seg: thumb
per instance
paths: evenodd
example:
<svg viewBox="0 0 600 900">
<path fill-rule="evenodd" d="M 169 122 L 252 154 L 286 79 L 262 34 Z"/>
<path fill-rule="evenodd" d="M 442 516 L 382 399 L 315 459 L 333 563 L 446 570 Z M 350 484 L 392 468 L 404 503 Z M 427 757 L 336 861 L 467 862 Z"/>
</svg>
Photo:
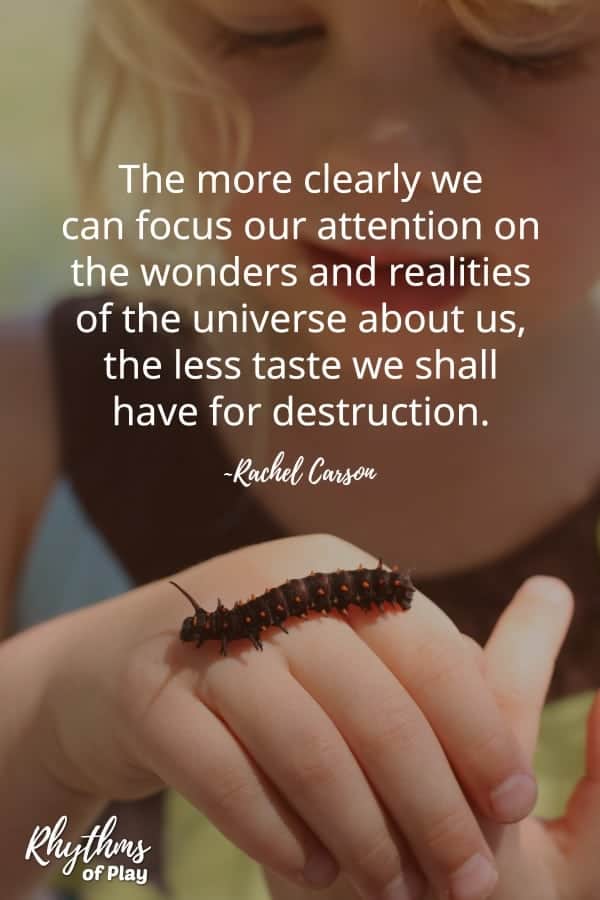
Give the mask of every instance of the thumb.
<svg viewBox="0 0 600 900">
<path fill-rule="evenodd" d="M 553 577 L 535 576 L 526 580 L 518 590 L 498 621 L 485 649 L 484 662 L 486 678 L 522 746 L 531 760 L 535 751 L 541 715 L 557 658 L 569 627 L 573 612 L 573 596 L 565 583 Z"/>
<path fill-rule="evenodd" d="M 596 695 L 588 718 L 586 760 L 586 772 L 572 794 L 565 816 L 560 823 L 561 829 L 565 835 L 567 851 L 570 858 L 570 876 L 580 883 L 574 896 L 595 896 L 600 878 L 600 861 L 598 853 L 598 835 L 600 831 L 600 691 Z"/>
</svg>

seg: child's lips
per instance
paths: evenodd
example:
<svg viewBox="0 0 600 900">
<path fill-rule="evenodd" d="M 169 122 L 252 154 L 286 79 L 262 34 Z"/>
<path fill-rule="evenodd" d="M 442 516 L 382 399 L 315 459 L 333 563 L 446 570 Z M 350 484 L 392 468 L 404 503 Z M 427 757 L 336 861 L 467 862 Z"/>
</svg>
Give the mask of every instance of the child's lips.
<svg viewBox="0 0 600 900">
<path fill-rule="evenodd" d="M 315 242 L 304 240 L 304 247 L 309 254 L 322 257 L 325 263 L 328 257 L 331 262 L 344 262 L 357 265 L 369 262 L 372 256 L 376 256 L 376 263 L 379 268 L 387 267 L 392 264 L 409 263 L 419 263 L 424 265 L 436 261 L 444 261 L 444 258 L 436 259 L 430 256 L 416 255 L 410 258 L 400 258 L 397 245 L 391 244 L 361 241 L 351 241 L 340 245 L 333 242 Z"/>
<path fill-rule="evenodd" d="M 399 258 L 396 248 L 361 242 L 359 246 L 354 246 L 352 241 L 342 247 L 332 244 L 304 242 L 303 246 L 309 263 L 322 265 L 332 272 L 334 265 L 344 263 L 354 268 L 370 263 L 371 257 L 375 256 L 376 286 L 363 286 L 354 282 L 350 285 L 343 283 L 325 288 L 353 303 L 371 309 L 385 301 L 389 306 L 401 309 L 426 309 L 447 306 L 456 300 L 457 295 L 464 293 L 468 288 L 460 286 L 417 287 L 407 283 L 404 274 L 407 266 L 418 263 L 426 272 L 431 265 L 442 266 L 449 272 L 451 263 L 448 257 L 427 257 Z M 397 270 L 394 287 L 390 283 L 390 268 L 392 264 L 405 266 L 402 270 Z M 464 255 L 467 261 L 477 257 Z"/>
</svg>

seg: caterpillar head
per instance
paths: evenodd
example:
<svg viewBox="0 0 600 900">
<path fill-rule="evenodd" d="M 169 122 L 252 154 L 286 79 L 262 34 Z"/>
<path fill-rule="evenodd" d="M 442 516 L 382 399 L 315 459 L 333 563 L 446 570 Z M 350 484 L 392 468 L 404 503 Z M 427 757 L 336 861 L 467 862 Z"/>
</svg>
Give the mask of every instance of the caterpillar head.
<svg viewBox="0 0 600 900">
<path fill-rule="evenodd" d="M 173 581 L 169 582 L 178 589 L 189 601 L 192 605 L 194 610 L 194 615 L 184 618 L 180 632 L 180 639 L 185 642 L 197 641 L 201 638 L 203 629 L 208 617 L 208 613 L 200 607 L 190 594 Z"/>
<path fill-rule="evenodd" d="M 202 610 L 198 610 L 200 611 L 193 616 L 185 618 L 182 624 L 180 635 L 180 639 L 185 642 L 197 641 L 201 633 L 202 628 L 206 620 L 206 613 Z"/>
<path fill-rule="evenodd" d="M 180 639 L 185 642 L 193 641 L 194 630 L 195 626 L 194 617 L 186 617 L 183 622 L 180 633 Z"/>
</svg>

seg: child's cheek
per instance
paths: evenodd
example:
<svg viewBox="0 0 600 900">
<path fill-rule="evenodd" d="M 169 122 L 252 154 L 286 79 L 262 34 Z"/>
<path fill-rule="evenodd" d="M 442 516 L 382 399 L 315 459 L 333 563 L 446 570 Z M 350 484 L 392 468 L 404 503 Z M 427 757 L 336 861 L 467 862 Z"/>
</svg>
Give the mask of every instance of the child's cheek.
<svg viewBox="0 0 600 900">
<path fill-rule="evenodd" d="M 590 166 L 590 155 L 587 147 L 561 146 L 557 140 L 551 149 L 547 146 L 531 159 L 523 162 L 517 192 L 520 198 L 504 214 L 514 216 L 535 216 L 539 221 L 539 240 L 515 241 L 504 245 L 507 257 L 519 256 L 531 265 L 535 293 L 547 308 L 577 304 L 590 290 L 600 277 L 600 184 L 597 174 L 597 162 Z M 600 159 L 600 140 L 598 142 L 596 159 Z"/>
<path fill-rule="evenodd" d="M 250 151 L 243 167 L 250 170 L 287 171 L 293 176 L 289 193 L 278 193 L 274 190 L 231 197 L 228 213 L 233 221 L 233 238 L 226 248 L 229 254 L 239 254 L 244 262 L 272 263 L 302 265 L 306 262 L 302 241 L 314 236 L 321 216 L 334 215 L 343 208 L 339 197 L 332 195 L 311 196 L 304 191 L 304 173 L 314 166 L 308 140 L 299 145 L 290 140 L 284 129 L 280 132 L 261 127 L 261 121 L 256 121 L 255 134 Z M 262 240 L 251 239 L 246 233 L 246 223 L 257 218 L 263 219 L 266 227 L 266 237 Z"/>
<path fill-rule="evenodd" d="M 490 167 L 487 179 L 489 200 L 495 216 L 534 217 L 540 221 L 539 240 L 495 242 L 508 261 L 522 260 L 529 263 L 541 302 L 548 305 L 577 303 L 600 277 L 600 118 L 597 114 L 600 92 L 592 83 L 568 84 L 549 93 L 536 93 L 537 105 L 528 107 L 530 115 L 519 123 L 507 121 L 505 129 L 497 128 L 495 139 L 488 142 L 493 151 L 480 150 Z"/>
</svg>

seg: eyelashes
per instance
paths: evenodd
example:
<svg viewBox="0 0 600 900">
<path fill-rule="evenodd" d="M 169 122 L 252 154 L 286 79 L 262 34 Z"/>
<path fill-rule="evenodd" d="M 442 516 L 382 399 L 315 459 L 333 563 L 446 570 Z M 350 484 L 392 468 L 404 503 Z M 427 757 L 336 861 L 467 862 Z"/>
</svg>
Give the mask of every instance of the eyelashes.
<svg viewBox="0 0 600 900">
<path fill-rule="evenodd" d="M 267 56 L 282 57 L 292 50 L 312 43 L 326 36 L 326 29 L 320 25 L 311 25 L 291 29 L 260 32 L 245 32 L 222 26 L 221 31 L 221 37 L 219 42 L 221 55 L 225 57 L 239 55 L 253 56 L 267 58 Z"/>
<path fill-rule="evenodd" d="M 472 61 L 501 75 L 530 80 L 556 80 L 574 73 L 582 66 L 582 54 L 578 48 L 554 51 L 546 54 L 514 54 L 506 53 L 464 37 L 457 41 L 459 53 L 468 57 Z M 290 29 L 255 32 L 242 31 L 224 25 L 220 26 L 219 52 L 224 57 L 246 57 L 249 62 L 285 62 L 286 58 L 327 37 L 327 30 L 323 25 L 313 24 Z"/>
<path fill-rule="evenodd" d="M 252 32 L 230 31 L 230 51 L 251 50 L 285 50 L 297 45 L 313 41 L 326 35 L 325 29 L 317 24 L 288 30 L 251 33 Z"/>
<path fill-rule="evenodd" d="M 464 38 L 461 43 L 462 47 L 471 57 L 485 65 L 496 68 L 500 72 L 517 77 L 533 79 L 548 80 L 557 79 L 577 71 L 581 66 L 582 61 L 581 54 L 578 49 L 561 50 L 546 54 L 508 54 Z"/>
</svg>

